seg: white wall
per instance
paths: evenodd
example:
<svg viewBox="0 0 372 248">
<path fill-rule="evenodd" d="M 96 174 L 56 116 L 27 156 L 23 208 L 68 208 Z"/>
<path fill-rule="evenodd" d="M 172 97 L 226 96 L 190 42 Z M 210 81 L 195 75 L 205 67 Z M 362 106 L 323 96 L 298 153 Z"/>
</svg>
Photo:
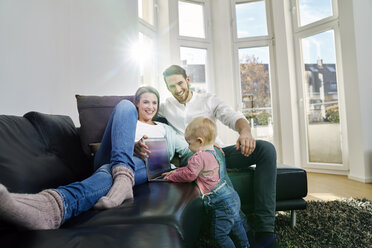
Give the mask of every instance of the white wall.
<svg viewBox="0 0 372 248">
<path fill-rule="evenodd" d="M 362 147 L 361 156 L 362 163 L 354 163 L 353 159 L 350 160 L 350 172 L 349 177 L 358 180 L 368 182 L 372 182 L 372 124 L 372 113 L 371 109 L 372 103 L 372 83 L 371 66 L 372 50 L 371 46 L 372 42 L 372 32 L 371 28 L 372 18 L 371 14 L 372 12 L 372 1 L 368 0 L 354 0 L 353 3 L 354 28 L 355 40 L 356 65 L 357 71 L 356 77 L 357 81 L 352 83 L 358 85 L 359 92 L 359 99 L 353 99 L 359 103 L 360 109 L 356 109 L 357 113 L 360 113 L 361 134 L 362 138 L 359 141 L 360 146 Z"/>
<path fill-rule="evenodd" d="M 78 127 L 79 123 L 74 94 L 111 95 L 133 94 L 138 85 L 138 78 L 137 69 L 129 59 L 128 50 L 129 45 L 137 36 L 138 29 L 137 22 L 137 2 L 129 0 L 31 0 L 0 0 L 0 114 L 22 115 L 29 111 L 38 111 L 46 113 L 69 115 Z"/>
<path fill-rule="evenodd" d="M 345 102 L 345 107 L 344 114 L 346 117 L 346 132 L 343 137 L 347 142 L 347 151 L 342 151 L 346 158 L 344 162 L 348 164 L 349 169 L 348 176 L 349 178 L 363 182 L 372 182 L 372 132 L 370 126 L 372 119 L 372 114 L 368 107 L 372 104 L 372 99 L 370 95 L 372 91 L 370 80 L 370 69 L 369 62 L 372 55 L 370 45 L 372 41 L 372 33 L 369 26 L 372 20 L 370 13 L 372 6 L 370 1 L 364 0 L 356 0 L 352 1 L 339 1 L 340 23 L 340 43 L 342 54 L 342 59 L 343 83 L 341 86 L 343 91 Z"/>
</svg>

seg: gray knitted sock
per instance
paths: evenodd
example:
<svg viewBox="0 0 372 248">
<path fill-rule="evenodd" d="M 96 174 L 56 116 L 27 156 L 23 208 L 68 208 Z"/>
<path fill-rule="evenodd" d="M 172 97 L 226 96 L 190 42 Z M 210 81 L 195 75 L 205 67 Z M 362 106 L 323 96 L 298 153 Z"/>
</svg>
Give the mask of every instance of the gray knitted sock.
<svg viewBox="0 0 372 248">
<path fill-rule="evenodd" d="M 120 205 L 124 200 L 133 198 L 133 193 L 134 177 L 133 173 L 131 169 L 125 166 L 115 166 L 112 170 L 113 179 L 114 181 L 112 186 L 107 195 L 100 198 L 94 206 L 95 209 L 106 209 L 115 207 Z"/>
<path fill-rule="evenodd" d="M 45 229 L 57 229 L 61 224 L 64 214 L 63 202 L 61 197 L 55 190 L 45 190 L 35 194 L 27 194 L 9 193 L 4 185 L 0 184 L 0 216 L 12 223 L 32 230 Z"/>
</svg>

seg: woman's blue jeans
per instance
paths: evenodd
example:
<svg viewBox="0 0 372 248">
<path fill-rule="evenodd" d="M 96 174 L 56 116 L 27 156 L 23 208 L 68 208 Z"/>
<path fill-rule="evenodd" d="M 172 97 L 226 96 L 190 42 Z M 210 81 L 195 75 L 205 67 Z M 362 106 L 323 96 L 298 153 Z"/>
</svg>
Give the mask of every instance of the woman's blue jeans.
<svg viewBox="0 0 372 248">
<path fill-rule="evenodd" d="M 94 165 L 95 173 L 88 178 L 80 182 L 76 182 L 65 186 L 58 187 L 55 191 L 61 195 L 64 206 L 64 214 L 63 223 L 70 218 L 90 209 L 101 197 L 107 194 L 112 185 L 113 181 L 111 170 L 112 166 L 126 166 L 134 171 L 135 179 L 135 184 L 140 184 L 146 182 L 147 178 L 147 174 L 144 161 L 138 157 L 133 155 L 134 151 L 134 143 L 138 114 L 134 104 L 127 100 L 123 100 L 114 108 L 104 134 L 100 147 L 95 156 Z"/>
</svg>

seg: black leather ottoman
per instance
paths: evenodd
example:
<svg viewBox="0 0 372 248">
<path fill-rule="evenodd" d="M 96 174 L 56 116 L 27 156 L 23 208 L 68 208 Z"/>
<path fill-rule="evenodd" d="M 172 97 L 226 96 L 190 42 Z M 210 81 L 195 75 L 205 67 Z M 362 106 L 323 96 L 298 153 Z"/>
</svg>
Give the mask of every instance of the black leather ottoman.
<svg viewBox="0 0 372 248">
<path fill-rule="evenodd" d="M 296 223 L 296 217 L 295 210 L 306 209 L 306 202 L 303 198 L 307 195 L 307 175 L 305 170 L 300 168 L 282 165 L 277 165 L 277 177 L 276 210 L 279 211 L 291 211 L 291 224 L 293 228 Z M 248 215 L 254 212 L 254 192 L 253 179 L 255 170 L 254 166 L 248 168 L 236 170 L 237 169 L 228 170 L 228 174 L 231 179 L 233 184 L 239 195 L 241 200 L 241 210 Z"/>
</svg>

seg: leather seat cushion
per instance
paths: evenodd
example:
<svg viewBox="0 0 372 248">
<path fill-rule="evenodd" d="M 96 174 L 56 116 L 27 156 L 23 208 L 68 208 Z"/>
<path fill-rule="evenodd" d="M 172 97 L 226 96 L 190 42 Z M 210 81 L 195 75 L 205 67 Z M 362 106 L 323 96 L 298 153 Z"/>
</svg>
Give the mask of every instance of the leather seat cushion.
<svg viewBox="0 0 372 248">
<path fill-rule="evenodd" d="M 134 187 L 134 199 L 127 200 L 119 207 L 102 211 L 95 210 L 91 210 L 71 219 L 64 224 L 61 228 L 66 228 L 87 227 L 109 225 L 132 224 L 136 225 L 140 223 L 153 223 L 166 224 L 174 227 L 185 240 L 196 240 L 195 236 L 198 232 L 196 229 L 200 226 L 203 218 L 203 211 L 201 199 L 197 187 L 191 183 L 158 183 L 147 183 L 140 185 Z"/>
<path fill-rule="evenodd" d="M 169 226 L 162 224 L 148 224 L 138 223 L 134 225 L 117 225 L 113 226 L 107 225 L 92 227 L 86 227 L 50 230 L 29 231 L 25 230 L 12 231 L 11 233 L 0 233 L 0 239 L 2 242 L 2 247 L 23 248 L 60 248 L 71 247 L 78 248 L 113 247 L 125 247 L 148 248 L 150 243 L 154 247 L 171 247 L 177 248 L 184 247 L 183 242 L 176 230 Z"/>
</svg>

